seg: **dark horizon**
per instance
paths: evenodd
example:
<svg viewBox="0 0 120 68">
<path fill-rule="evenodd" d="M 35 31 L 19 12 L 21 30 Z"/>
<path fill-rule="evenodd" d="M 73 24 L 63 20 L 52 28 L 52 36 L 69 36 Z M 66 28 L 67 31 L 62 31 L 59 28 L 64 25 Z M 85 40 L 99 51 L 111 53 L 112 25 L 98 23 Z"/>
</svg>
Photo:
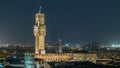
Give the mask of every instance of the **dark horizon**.
<svg viewBox="0 0 120 68">
<path fill-rule="evenodd" d="M 1 0 L 0 3 L 0 41 L 2 42 L 6 42 L 25 43 L 32 44 L 34 43 L 33 26 L 35 23 L 35 13 L 37 13 L 40 5 L 42 6 L 42 13 L 45 13 L 46 17 L 46 19 L 45 23 L 47 27 L 47 33 L 46 40 L 49 41 L 57 41 L 58 38 L 62 39 L 63 43 L 85 43 L 94 40 L 102 42 L 107 43 L 113 44 L 111 43 L 119 44 L 120 42 L 120 30 L 119 32 L 120 26 L 120 18 L 120 1 L 106 0 L 107 1 L 101 0 L 102 1 L 90 0 L 81 1 L 65 0 L 57 0 L 59 1 L 53 0 L 15 0 L 9 1 L 5 0 Z"/>
</svg>

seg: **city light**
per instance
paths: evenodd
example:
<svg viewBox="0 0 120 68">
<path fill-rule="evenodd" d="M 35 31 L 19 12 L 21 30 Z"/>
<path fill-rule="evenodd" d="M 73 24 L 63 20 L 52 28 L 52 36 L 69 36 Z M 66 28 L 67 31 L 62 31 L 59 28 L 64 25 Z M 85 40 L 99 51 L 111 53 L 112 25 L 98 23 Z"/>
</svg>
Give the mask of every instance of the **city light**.
<svg viewBox="0 0 120 68">
<path fill-rule="evenodd" d="M 112 47 L 119 48 L 120 46 L 120 45 L 118 45 L 112 44 Z"/>
</svg>

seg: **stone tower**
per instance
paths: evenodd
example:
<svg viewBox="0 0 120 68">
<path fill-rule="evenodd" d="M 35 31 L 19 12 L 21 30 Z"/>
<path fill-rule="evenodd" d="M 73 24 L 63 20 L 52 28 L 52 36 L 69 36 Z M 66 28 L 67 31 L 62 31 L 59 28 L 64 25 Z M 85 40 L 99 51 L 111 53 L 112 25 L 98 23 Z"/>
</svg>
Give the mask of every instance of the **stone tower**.
<svg viewBox="0 0 120 68">
<path fill-rule="evenodd" d="M 43 13 L 41 13 L 41 8 L 40 6 L 39 12 L 35 14 L 35 23 L 33 33 L 34 31 L 35 43 L 35 54 L 45 54 L 45 41 L 46 31 L 45 18 L 45 14 Z"/>
</svg>

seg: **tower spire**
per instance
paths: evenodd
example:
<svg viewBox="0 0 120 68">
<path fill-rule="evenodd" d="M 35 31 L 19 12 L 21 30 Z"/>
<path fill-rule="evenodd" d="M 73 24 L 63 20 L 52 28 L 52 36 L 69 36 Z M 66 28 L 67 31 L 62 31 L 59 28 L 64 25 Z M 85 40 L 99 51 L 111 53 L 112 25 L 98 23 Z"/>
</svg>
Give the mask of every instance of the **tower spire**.
<svg viewBox="0 0 120 68">
<path fill-rule="evenodd" d="M 39 13 L 41 13 L 41 9 L 42 7 L 40 5 L 39 9 Z"/>
</svg>

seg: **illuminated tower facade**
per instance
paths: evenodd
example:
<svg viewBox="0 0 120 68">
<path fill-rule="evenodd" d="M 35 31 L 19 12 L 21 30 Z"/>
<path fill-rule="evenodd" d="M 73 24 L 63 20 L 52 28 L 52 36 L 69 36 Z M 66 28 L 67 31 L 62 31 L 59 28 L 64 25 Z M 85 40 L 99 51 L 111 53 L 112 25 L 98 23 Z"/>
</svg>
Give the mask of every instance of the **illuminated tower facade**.
<svg viewBox="0 0 120 68">
<path fill-rule="evenodd" d="M 39 12 L 35 14 L 35 21 L 34 30 L 35 44 L 35 54 L 45 54 L 45 41 L 46 31 L 45 18 L 45 14 L 43 13 L 41 13 L 41 8 L 40 6 Z"/>
</svg>

